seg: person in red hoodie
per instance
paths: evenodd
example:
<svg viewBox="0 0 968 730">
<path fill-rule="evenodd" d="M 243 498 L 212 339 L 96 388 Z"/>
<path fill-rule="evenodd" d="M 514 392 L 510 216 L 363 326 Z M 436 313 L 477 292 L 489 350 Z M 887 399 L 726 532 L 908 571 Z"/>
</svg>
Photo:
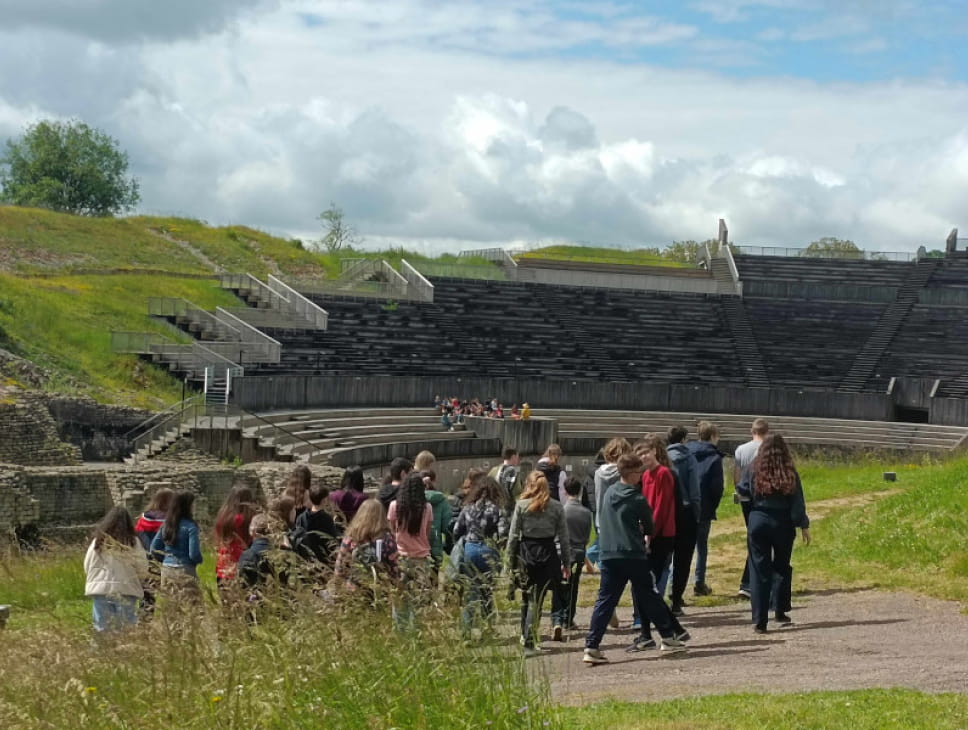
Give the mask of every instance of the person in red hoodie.
<svg viewBox="0 0 968 730">
<path fill-rule="evenodd" d="M 257 507 L 252 489 L 246 486 L 237 486 L 232 488 L 216 517 L 215 524 L 215 540 L 217 548 L 216 565 L 216 577 L 219 588 L 225 587 L 236 578 L 239 559 L 251 542 L 249 526 Z"/>
<path fill-rule="evenodd" d="M 151 543 L 157 533 L 163 525 L 175 494 L 173 490 L 168 488 L 161 488 L 155 491 L 147 508 L 137 521 L 135 525 L 135 534 L 146 552 L 149 563 L 148 576 L 144 582 L 144 591 L 141 604 L 142 617 L 146 619 L 152 615 L 156 601 L 156 593 L 160 585 L 160 564 L 150 550 Z"/>
<path fill-rule="evenodd" d="M 664 437 L 654 433 L 648 433 L 633 448 L 635 453 L 642 461 L 645 468 L 642 478 L 642 493 L 653 511 L 654 529 L 652 535 L 648 536 L 648 565 L 657 586 L 663 572 L 668 565 L 675 545 L 676 525 L 676 500 L 675 481 L 666 450 Z M 675 639 L 689 641 L 690 635 L 673 616 L 670 609 L 669 617 L 673 626 Z M 654 646 L 654 641 L 647 638 L 634 643 L 632 649 L 637 650 Z M 637 607 L 634 609 L 633 628 L 640 628 L 640 619 Z M 647 627 L 643 627 L 642 637 L 649 637 Z"/>
</svg>

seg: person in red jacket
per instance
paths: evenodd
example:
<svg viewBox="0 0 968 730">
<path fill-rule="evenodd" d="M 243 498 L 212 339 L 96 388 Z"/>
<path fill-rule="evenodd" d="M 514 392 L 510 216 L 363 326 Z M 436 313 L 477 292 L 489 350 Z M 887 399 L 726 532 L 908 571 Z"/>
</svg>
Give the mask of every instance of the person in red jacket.
<svg viewBox="0 0 968 730">
<path fill-rule="evenodd" d="M 249 526 L 257 507 L 252 489 L 245 486 L 237 486 L 232 489 L 216 516 L 215 527 L 215 540 L 217 548 L 216 565 L 216 579 L 220 588 L 236 578 L 239 559 L 251 542 Z"/>
<path fill-rule="evenodd" d="M 665 437 L 654 433 L 648 433 L 633 448 L 635 453 L 642 461 L 645 468 L 642 478 L 642 492 L 653 512 L 654 528 L 652 535 L 647 536 L 648 550 L 648 566 L 657 585 L 663 572 L 668 566 L 675 546 L 676 524 L 676 502 L 675 481 L 665 447 Z M 690 636 L 669 611 L 669 618 L 673 624 L 675 639 L 688 641 Z M 654 642 L 648 638 L 648 628 L 643 626 L 642 637 L 632 648 L 637 650 L 654 646 Z M 640 628 L 640 619 L 637 607 L 634 608 L 633 628 Z"/>
</svg>

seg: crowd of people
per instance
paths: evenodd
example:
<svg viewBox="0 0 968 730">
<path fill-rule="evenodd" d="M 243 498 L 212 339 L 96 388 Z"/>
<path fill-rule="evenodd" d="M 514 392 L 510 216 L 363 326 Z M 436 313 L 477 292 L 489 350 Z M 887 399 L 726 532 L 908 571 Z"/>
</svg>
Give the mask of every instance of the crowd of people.
<svg viewBox="0 0 968 730">
<path fill-rule="evenodd" d="M 505 406 L 495 398 L 487 398 L 483 402 L 477 398 L 469 400 L 462 400 L 456 397 L 442 398 L 437 394 L 434 399 L 434 407 L 441 415 L 441 425 L 445 430 L 453 431 L 455 425 L 463 424 L 465 416 L 471 416 L 501 419 L 507 417 L 526 420 L 530 418 L 531 410 L 529 403 L 524 403 L 520 409 L 516 402 L 508 412 Z"/>
<path fill-rule="evenodd" d="M 460 595 L 462 632 L 471 641 L 495 632 L 495 582 L 502 571 L 508 572 L 511 599 L 520 591 L 520 641 L 525 657 L 542 654 L 542 613 L 549 592 L 552 642 L 578 630 L 576 610 L 582 570 L 599 574 L 598 594 L 587 629 L 583 661 L 592 665 L 608 661 L 599 646 L 607 629 L 617 627 L 616 606 L 630 584 L 636 637 L 626 651 L 684 652 L 691 634 L 680 623 L 690 576 L 696 597 L 712 593 L 707 581 L 708 537 L 724 491 L 723 457 L 715 424 L 700 421 L 697 440 L 688 441 L 686 429 L 675 425 L 665 434 L 648 433 L 634 444 L 623 438 L 610 439 L 582 480 L 563 465 L 561 449 L 553 443 L 526 474 L 513 447 L 504 449 L 502 463 L 489 470 L 471 469 L 453 496 L 437 489 L 436 460 L 424 450 L 414 460 L 394 459 L 377 494 L 368 496 L 362 468 L 347 468 L 337 491 L 314 482 L 308 466 L 296 466 L 284 491 L 264 505 L 247 485 L 234 487 L 219 510 L 214 523 L 215 576 L 222 605 L 241 608 L 248 621 L 258 621 L 266 593 L 302 584 L 325 602 L 354 598 L 370 605 L 389 602 L 395 627 L 406 632 L 418 626 L 421 610 L 448 594 Z M 112 508 L 97 527 L 85 557 L 86 594 L 93 599 L 93 626 L 98 633 L 122 628 L 152 614 L 159 594 L 184 606 L 201 601 L 198 570 L 203 561 L 201 531 L 193 516 L 194 494 L 159 488 L 137 522 L 121 507 Z M 797 527 L 809 543 L 809 525 L 800 480 L 785 440 L 759 418 L 752 425 L 752 440 L 736 449 L 733 477 L 736 495 L 748 526 L 748 559 L 739 594 L 750 598 L 755 631 L 767 632 L 770 612 L 778 623 L 790 622 L 791 555 Z"/>
</svg>

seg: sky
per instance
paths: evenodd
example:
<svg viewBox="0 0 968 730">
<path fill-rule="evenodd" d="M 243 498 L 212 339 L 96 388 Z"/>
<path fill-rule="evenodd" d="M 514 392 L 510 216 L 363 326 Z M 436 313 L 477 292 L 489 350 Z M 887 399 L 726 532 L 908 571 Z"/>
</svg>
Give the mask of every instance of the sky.
<svg viewBox="0 0 968 730">
<path fill-rule="evenodd" d="M 432 253 L 495 245 L 570 242 L 631 247 L 716 237 L 718 218 L 725 218 L 735 244 L 799 247 L 825 235 L 852 239 L 864 249 L 890 251 L 941 248 L 951 227 L 968 228 L 968 8 L 962 0 L 686 0 L 673 3 L 650 2 L 346 0 L 0 0 L 0 140 L 18 137 L 29 124 L 46 118 L 83 120 L 117 138 L 142 186 L 141 212 L 199 218 L 214 224 L 239 223 L 306 239 L 322 237 L 318 213 L 335 203 L 369 246 L 401 245 Z"/>
</svg>

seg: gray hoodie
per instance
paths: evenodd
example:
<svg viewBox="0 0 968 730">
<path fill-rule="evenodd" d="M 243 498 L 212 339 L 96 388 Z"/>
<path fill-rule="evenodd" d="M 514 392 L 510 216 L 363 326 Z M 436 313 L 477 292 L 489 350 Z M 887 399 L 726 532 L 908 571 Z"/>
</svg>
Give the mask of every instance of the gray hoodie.
<svg viewBox="0 0 968 730">
<path fill-rule="evenodd" d="M 607 463 L 600 466 L 596 471 L 594 475 L 595 501 L 596 506 L 595 511 L 595 517 L 596 531 L 600 527 L 598 514 L 599 515 L 606 493 L 610 487 L 619 482 L 620 479 L 618 469 L 616 464 Z"/>
</svg>

